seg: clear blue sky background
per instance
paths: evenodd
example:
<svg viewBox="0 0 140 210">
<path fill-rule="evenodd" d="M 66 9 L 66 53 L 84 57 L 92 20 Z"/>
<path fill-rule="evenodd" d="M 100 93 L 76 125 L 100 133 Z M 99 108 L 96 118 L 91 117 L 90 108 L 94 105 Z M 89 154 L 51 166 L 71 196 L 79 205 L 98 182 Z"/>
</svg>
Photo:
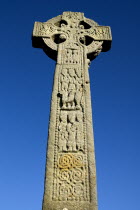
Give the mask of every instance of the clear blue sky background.
<svg viewBox="0 0 140 210">
<path fill-rule="evenodd" d="M 51 94 L 55 62 L 46 56 L 41 49 L 32 48 L 31 37 L 34 21 L 45 21 L 60 14 L 64 11 L 75 11 L 84 12 L 86 17 L 95 20 L 101 25 L 108 25 L 112 27 L 113 40 L 111 52 L 102 53 L 93 61 L 89 70 L 90 74 L 91 84 L 93 114 L 98 182 L 98 196 L 99 210 L 140 210 L 140 110 L 140 57 L 139 53 L 140 43 L 140 29 L 139 25 L 140 19 L 140 4 L 138 0 L 102 0 L 98 1 L 90 0 L 84 0 L 78 1 L 74 0 L 68 1 L 61 0 L 57 1 L 53 0 L 29 0 L 19 1 L 15 0 L 9 1 L 1 1 L 0 12 L 0 104 L 0 210 L 41 210 L 44 184 L 45 164 L 46 148 Z"/>
</svg>

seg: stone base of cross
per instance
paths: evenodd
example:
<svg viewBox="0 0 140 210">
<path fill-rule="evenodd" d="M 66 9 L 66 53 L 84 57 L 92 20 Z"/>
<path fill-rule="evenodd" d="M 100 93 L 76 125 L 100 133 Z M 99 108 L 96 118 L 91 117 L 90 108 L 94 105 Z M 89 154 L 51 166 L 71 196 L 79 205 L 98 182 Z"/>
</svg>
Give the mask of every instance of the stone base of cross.
<svg viewBox="0 0 140 210">
<path fill-rule="evenodd" d="M 75 12 L 64 12 L 63 14 L 43 23 L 39 22 L 35 22 L 32 39 L 33 41 L 33 46 L 43 48 L 47 55 L 57 62 L 56 67 L 52 97 L 49 133 L 46 169 L 45 182 L 45 187 L 43 203 L 43 210 L 97 210 L 96 176 L 96 172 L 94 148 L 94 141 L 92 123 L 92 117 L 90 91 L 90 86 L 88 70 L 89 64 L 100 52 L 104 52 L 109 50 L 111 46 L 111 31 L 109 26 L 99 26 L 97 23 L 90 19 L 85 18 L 83 13 Z"/>
</svg>

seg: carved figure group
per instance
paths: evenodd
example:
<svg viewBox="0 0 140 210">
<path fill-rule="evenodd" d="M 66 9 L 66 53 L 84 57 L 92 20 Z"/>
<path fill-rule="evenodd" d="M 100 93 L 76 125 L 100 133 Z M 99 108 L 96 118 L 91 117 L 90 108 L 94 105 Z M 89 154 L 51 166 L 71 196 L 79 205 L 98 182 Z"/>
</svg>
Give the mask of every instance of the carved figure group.
<svg viewBox="0 0 140 210">
<path fill-rule="evenodd" d="M 82 83 L 83 83 L 82 78 L 81 70 L 78 68 L 66 68 L 62 69 L 60 77 L 60 83 L 61 85 L 60 92 L 62 96 L 62 109 L 80 109 L 80 104 L 83 92 Z"/>
<path fill-rule="evenodd" d="M 63 151 L 64 152 L 69 151 L 73 152 L 80 151 L 84 151 L 84 143 L 83 118 L 83 114 L 80 110 L 76 113 L 71 111 L 68 113 L 67 112 L 62 110 L 60 116 L 60 122 L 58 127 L 58 131 L 59 143 L 58 142 L 59 151 Z"/>
<path fill-rule="evenodd" d="M 64 64 L 78 64 L 80 62 L 79 59 L 79 51 L 75 49 L 71 49 L 67 48 L 69 49 L 65 49 L 65 52 L 63 60 Z"/>
</svg>

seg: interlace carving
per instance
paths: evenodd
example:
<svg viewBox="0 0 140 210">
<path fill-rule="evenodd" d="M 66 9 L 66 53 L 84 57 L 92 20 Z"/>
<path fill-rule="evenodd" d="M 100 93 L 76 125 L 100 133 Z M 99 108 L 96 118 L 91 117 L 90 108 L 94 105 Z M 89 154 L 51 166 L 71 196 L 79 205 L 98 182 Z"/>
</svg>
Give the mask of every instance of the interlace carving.
<svg viewBox="0 0 140 210">
<path fill-rule="evenodd" d="M 84 164 L 83 155 L 74 154 L 70 153 L 66 153 L 68 154 L 60 154 L 59 158 L 58 165 L 59 170 L 57 175 L 58 193 L 57 199 L 61 201 L 67 201 L 71 200 L 71 201 L 85 200 L 84 196 L 85 180 L 85 171 Z"/>
</svg>

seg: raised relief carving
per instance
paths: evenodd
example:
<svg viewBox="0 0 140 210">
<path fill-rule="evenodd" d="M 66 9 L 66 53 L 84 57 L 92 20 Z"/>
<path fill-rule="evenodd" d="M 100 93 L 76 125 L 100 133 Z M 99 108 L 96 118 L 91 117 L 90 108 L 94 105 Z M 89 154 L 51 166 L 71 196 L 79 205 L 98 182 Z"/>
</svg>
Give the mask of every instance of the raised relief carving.
<svg viewBox="0 0 140 210">
<path fill-rule="evenodd" d="M 66 48 L 64 51 L 63 64 L 79 64 L 80 63 L 79 50 Z"/>
<path fill-rule="evenodd" d="M 66 68 L 62 69 L 60 77 L 60 81 L 61 85 L 60 91 L 62 103 L 62 109 L 71 110 L 80 109 L 82 95 L 83 93 L 83 84 L 82 86 L 83 81 L 82 77 L 81 68 L 80 70 L 78 66 L 77 68 L 72 67 L 74 68 L 68 67 L 70 68 Z"/>
<path fill-rule="evenodd" d="M 69 112 L 65 111 L 62 110 L 60 114 L 59 120 L 58 131 L 58 144 L 59 152 L 72 152 L 83 151 L 83 153 L 85 148 L 84 145 L 84 138 L 83 131 L 84 133 L 83 127 L 83 123 L 84 123 L 83 119 L 83 115 L 82 111 L 79 110 L 78 112 L 72 111 Z"/>
<path fill-rule="evenodd" d="M 78 28 L 78 27 L 80 20 L 83 20 L 83 13 L 75 12 L 64 12 L 62 18 L 68 22 L 69 24 L 69 28 L 73 29 L 74 28 Z"/>
<path fill-rule="evenodd" d="M 60 154 L 60 157 L 58 163 L 58 168 L 63 169 L 61 170 L 66 170 L 76 168 L 83 167 L 84 163 L 83 165 L 83 156 L 81 155 L 79 155 L 71 153 L 66 153 L 68 154 Z"/>
<path fill-rule="evenodd" d="M 33 37 L 34 36 L 49 37 L 55 33 L 56 31 L 57 33 L 57 28 L 54 24 L 50 23 L 47 23 L 35 22 L 33 33 Z"/>
<path fill-rule="evenodd" d="M 84 162 L 83 155 L 76 154 L 70 153 L 66 153 L 68 154 L 60 154 L 58 162 L 58 176 L 57 174 L 59 190 L 58 191 L 59 193 L 58 200 L 63 201 L 74 201 L 85 200 L 84 195 L 85 179 L 85 175 Z"/>
<path fill-rule="evenodd" d="M 84 151 L 84 137 L 83 122 L 83 113 L 80 111 L 79 110 L 76 114 L 76 121 L 77 119 L 76 124 L 76 142 L 77 150 L 80 151 Z"/>
<path fill-rule="evenodd" d="M 77 12 L 63 12 L 63 19 L 71 19 L 69 20 L 74 19 L 75 21 L 79 20 L 79 21 L 83 19 L 83 13 Z"/>
<path fill-rule="evenodd" d="M 76 151 L 76 131 L 75 116 L 75 112 L 69 112 L 68 117 L 67 132 L 68 130 L 68 141 L 67 143 L 68 151 L 74 151 L 72 152 Z"/>
<path fill-rule="evenodd" d="M 59 139 L 58 145 L 59 147 L 59 151 L 67 151 L 67 144 L 68 134 L 66 129 L 67 123 L 67 112 L 61 112 L 60 115 L 60 122 L 58 127 Z"/>
<path fill-rule="evenodd" d="M 62 69 L 60 77 L 61 87 L 61 92 L 63 92 L 64 90 L 64 92 L 68 91 L 68 86 L 69 80 L 67 72 L 67 68 L 63 68 L 65 69 Z"/>
<path fill-rule="evenodd" d="M 112 39 L 111 35 L 111 31 L 109 26 L 96 26 L 94 27 L 93 27 L 89 29 L 85 30 L 85 35 L 87 34 L 94 38 L 96 40 L 110 40 Z"/>
</svg>

